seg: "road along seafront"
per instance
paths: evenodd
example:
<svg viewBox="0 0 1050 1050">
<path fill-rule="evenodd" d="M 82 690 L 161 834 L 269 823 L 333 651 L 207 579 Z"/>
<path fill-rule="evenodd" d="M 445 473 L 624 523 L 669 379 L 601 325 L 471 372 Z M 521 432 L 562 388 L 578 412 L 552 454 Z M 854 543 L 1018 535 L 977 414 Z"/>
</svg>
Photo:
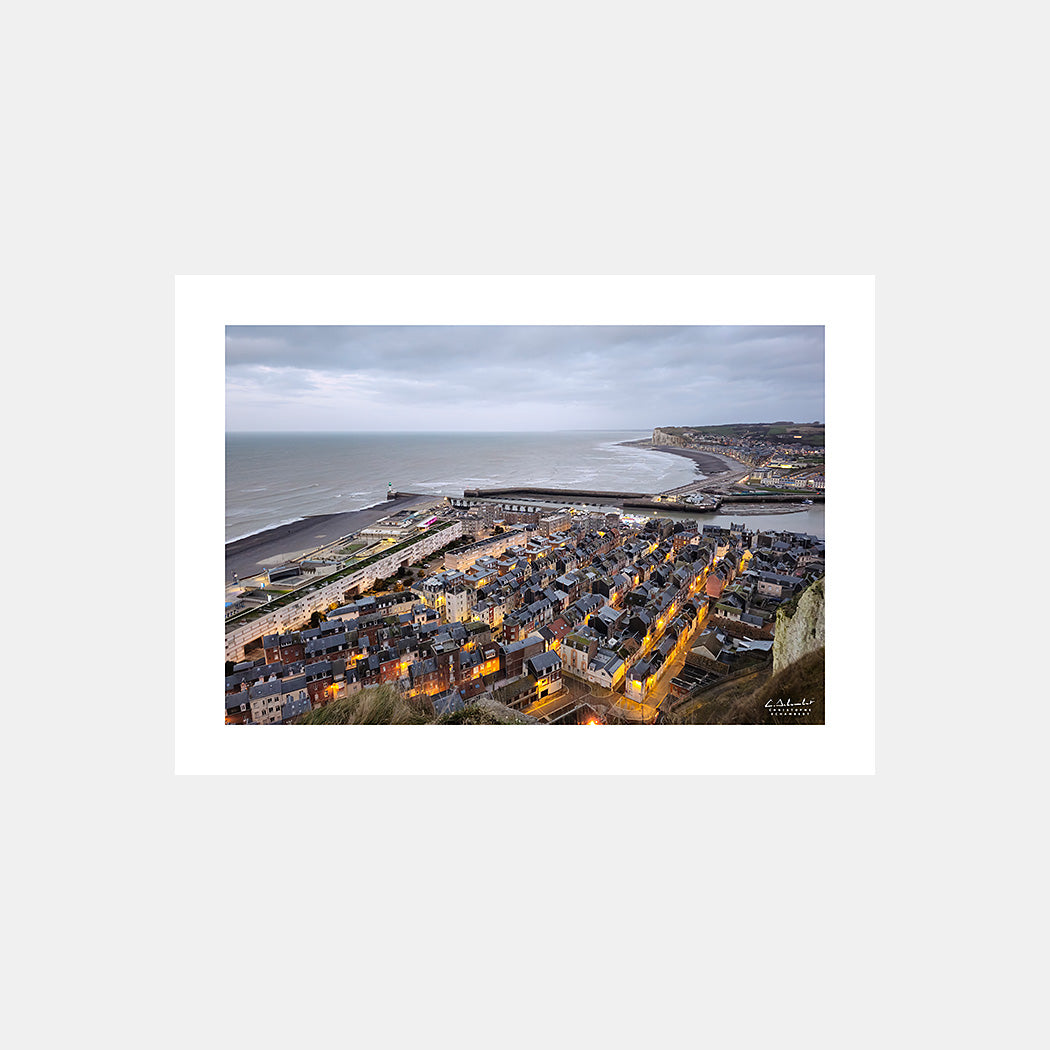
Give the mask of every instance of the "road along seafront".
<svg viewBox="0 0 1050 1050">
<path fill-rule="evenodd" d="M 824 490 L 799 489 L 793 492 L 785 491 L 775 492 L 749 491 L 739 485 L 755 469 L 726 455 L 661 445 L 653 445 L 651 439 L 622 443 L 649 451 L 665 452 L 693 459 L 699 471 L 706 472 L 707 476 L 685 485 L 664 491 L 654 498 L 664 503 L 675 503 L 677 509 L 708 512 L 717 511 L 739 515 L 772 514 L 793 514 L 807 509 L 809 505 L 825 503 Z M 704 497 L 696 508 L 685 508 L 676 500 L 691 495 Z"/>
<path fill-rule="evenodd" d="M 329 563 L 315 581 L 282 593 L 276 599 L 269 595 L 263 604 L 226 607 L 226 660 L 236 662 L 243 660 L 248 650 L 259 646 L 266 635 L 298 628 L 315 613 L 343 603 L 354 594 L 359 594 L 371 587 L 379 580 L 391 578 L 401 567 L 420 562 L 463 534 L 462 521 L 434 517 L 418 534 L 391 545 L 380 545 L 380 549 L 362 559 L 353 557 L 340 563 Z"/>
<path fill-rule="evenodd" d="M 290 561 L 320 547 L 368 527 L 397 510 L 410 509 L 433 501 L 436 497 L 402 492 L 397 497 L 372 506 L 351 511 L 309 516 L 298 521 L 276 527 L 227 543 L 225 547 L 227 583 L 232 582 L 235 572 L 238 578 L 245 579 L 265 570 L 276 560 Z"/>
</svg>

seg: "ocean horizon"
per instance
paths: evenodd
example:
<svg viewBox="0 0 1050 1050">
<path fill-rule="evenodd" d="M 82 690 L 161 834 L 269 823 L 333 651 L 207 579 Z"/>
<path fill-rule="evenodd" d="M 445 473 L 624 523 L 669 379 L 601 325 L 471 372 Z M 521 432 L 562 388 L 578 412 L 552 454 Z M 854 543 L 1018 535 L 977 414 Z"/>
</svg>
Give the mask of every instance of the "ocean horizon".
<svg viewBox="0 0 1050 1050">
<path fill-rule="evenodd" d="M 442 495 L 461 495 L 465 488 L 524 485 L 658 491 L 682 485 L 701 476 L 687 458 L 621 444 L 651 437 L 651 429 L 567 430 L 552 431 L 227 431 L 226 436 L 226 543 L 314 515 L 357 510 L 384 501 L 388 489 Z"/>
</svg>

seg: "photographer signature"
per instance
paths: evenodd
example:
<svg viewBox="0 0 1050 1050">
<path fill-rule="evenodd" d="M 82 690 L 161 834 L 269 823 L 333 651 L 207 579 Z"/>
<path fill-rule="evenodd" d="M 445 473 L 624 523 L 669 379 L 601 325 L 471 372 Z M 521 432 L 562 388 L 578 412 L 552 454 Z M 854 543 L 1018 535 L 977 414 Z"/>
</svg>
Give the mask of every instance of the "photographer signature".
<svg viewBox="0 0 1050 1050">
<path fill-rule="evenodd" d="M 796 701 L 791 698 L 771 698 L 765 702 L 765 708 L 779 715 L 801 715 L 816 702 L 805 698 Z"/>
</svg>

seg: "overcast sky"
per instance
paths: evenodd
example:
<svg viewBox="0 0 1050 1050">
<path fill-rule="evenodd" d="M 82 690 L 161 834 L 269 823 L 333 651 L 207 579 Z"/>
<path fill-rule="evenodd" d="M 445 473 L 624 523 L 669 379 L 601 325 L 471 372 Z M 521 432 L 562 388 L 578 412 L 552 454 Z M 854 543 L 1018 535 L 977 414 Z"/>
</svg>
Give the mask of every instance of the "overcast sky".
<svg viewBox="0 0 1050 1050">
<path fill-rule="evenodd" d="M 357 430 L 459 430 L 650 429 L 659 426 L 788 420 L 801 422 L 824 421 L 824 327 L 676 327 L 563 327 L 513 326 L 447 327 L 229 326 L 226 331 L 226 429 L 230 431 Z"/>
</svg>

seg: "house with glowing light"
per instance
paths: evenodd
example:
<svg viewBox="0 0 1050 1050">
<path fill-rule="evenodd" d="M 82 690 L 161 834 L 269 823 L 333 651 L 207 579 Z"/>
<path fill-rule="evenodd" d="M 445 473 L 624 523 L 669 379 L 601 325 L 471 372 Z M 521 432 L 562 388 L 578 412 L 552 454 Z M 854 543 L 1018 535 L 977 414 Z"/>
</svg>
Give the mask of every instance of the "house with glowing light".
<svg viewBox="0 0 1050 1050">
<path fill-rule="evenodd" d="M 585 680 L 592 682 L 601 688 L 613 690 L 618 687 L 626 672 L 625 660 L 617 652 L 606 649 L 599 649 L 589 663 L 584 676 Z"/>
<path fill-rule="evenodd" d="M 535 685 L 535 697 L 538 701 L 558 692 L 563 688 L 562 675 L 562 662 L 558 653 L 553 651 L 547 651 L 527 659 L 525 666 L 527 675 L 532 679 Z"/>
</svg>

